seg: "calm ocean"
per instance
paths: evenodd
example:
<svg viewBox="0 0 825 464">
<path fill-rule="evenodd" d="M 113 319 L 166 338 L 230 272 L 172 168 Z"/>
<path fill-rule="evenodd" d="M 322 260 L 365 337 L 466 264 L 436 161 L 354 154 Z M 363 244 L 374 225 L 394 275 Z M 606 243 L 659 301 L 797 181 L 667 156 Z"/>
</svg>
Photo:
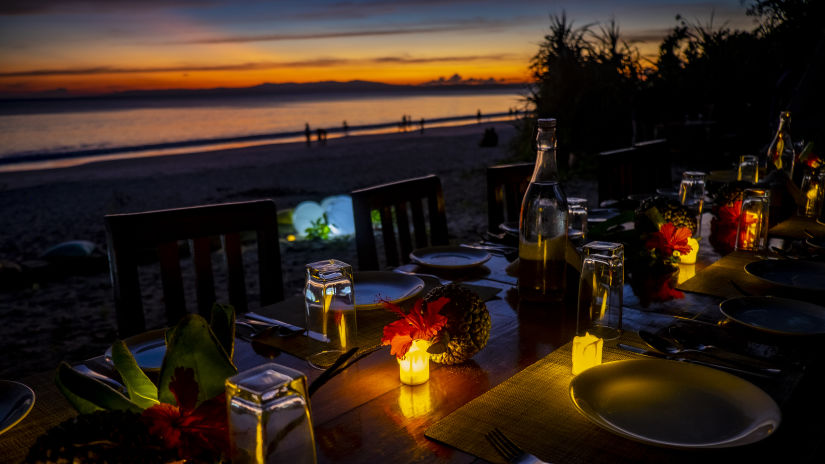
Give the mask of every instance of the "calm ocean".
<svg viewBox="0 0 825 464">
<path fill-rule="evenodd" d="M 485 116 L 506 116 L 509 110 L 523 107 L 523 97 L 514 90 L 465 91 L 392 95 L 301 96 L 156 98 L 130 99 L 61 100 L 17 102 L 0 102 L 0 171 L 25 167 L 38 168 L 37 162 L 51 161 L 39 167 L 67 166 L 92 159 L 161 155 L 183 150 L 191 151 L 242 145 L 303 140 L 305 123 L 310 125 L 314 141 L 316 128 L 325 128 L 332 138 L 341 132 L 345 120 L 352 134 L 395 131 L 405 114 L 413 123 L 410 130 L 418 130 L 421 118 L 430 127 L 474 121 L 478 110 Z"/>
</svg>

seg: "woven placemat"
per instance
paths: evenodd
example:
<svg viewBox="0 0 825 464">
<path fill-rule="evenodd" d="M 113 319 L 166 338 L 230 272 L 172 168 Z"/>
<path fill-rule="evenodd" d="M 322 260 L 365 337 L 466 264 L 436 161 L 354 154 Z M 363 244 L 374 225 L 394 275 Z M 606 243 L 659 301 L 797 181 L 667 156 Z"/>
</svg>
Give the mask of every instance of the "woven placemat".
<svg viewBox="0 0 825 464">
<path fill-rule="evenodd" d="M 805 232 L 806 230 L 815 236 L 821 236 L 825 235 L 825 226 L 813 218 L 809 218 L 794 216 L 773 226 L 769 231 L 770 236 L 793 239 L 804 239 L 808 238 Z"/>
<path fill-rule="evenodd" d="M 662 448 L 626 439 L 605 430 L 594 424 L 576 410 L 570 398 L 569 385 L 574 376 L 571 372 L 572 343 L 568 343 L 442 419 L 426 430 L 425 436 L 497 464 L 505 462 L 484 437 L 492 428 L 497 428 L 524 450 L 548 462 L 581 464 L 604 463 L 640 463 L 737 462 L 757 458 L 764 442 L 744 448 L 692 450 Z M 603 362 L 638 359 L 637 355 L 630 354 L 611 345 L 604 348 Z M 700 427 L 703 425 L 686 423 L 684 427 Z"/>
<path fill-rule="evenodd" d="M 751 252 L 734 251 L 698 272 L 690 279 L 677 286 L 678 290 L 716 296 L 722 298 L 730 298 L 742 296 L 742 292 L 734 286 L 733 282 L 746 292 L 758 295 L 764 294 L 776 286 L 750 275 L 745 272 L 745 265 L 761 259 Z"/>
<path fill-rule="evenodd" d="M 255 336 L 253 341 L 275 348 L 311 362 L 318 367 L 325 368 L 333 364 L 341 353 L 337 352 L 322 353 L 329 349 L 326 343 L 301 335 L 279 336 L 276 328 L 270 328 Z M 379 309 L 360 310 L 356 311 L 357 331 L 353 346 L 360 347 L 355 357 L 380 349 L 384 326 L 396 320 L 398 316 L 391 312 L 378 308 Z M 304 299 L 300 294 L 260 310 L 260 314 L 300 327 L 305 327 L 305 310 Z M 501 289 L 493 287 L 469 284 L 461 284 L 461 286 L 473 291 L 485 302 L 495 298 Z M 436 280 L 423 279 L 425 283 L 422 296 L 440 283 Z M 415 299 L 406 302 L 400 306 L 411 306 Z"/>
</svg>

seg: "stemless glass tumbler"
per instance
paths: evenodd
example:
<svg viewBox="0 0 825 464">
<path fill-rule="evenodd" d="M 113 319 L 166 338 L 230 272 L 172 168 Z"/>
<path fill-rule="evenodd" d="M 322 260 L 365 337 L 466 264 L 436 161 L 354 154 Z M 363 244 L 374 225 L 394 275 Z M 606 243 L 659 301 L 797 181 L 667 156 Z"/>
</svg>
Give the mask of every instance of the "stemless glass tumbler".
<svg viewBox="0 0 825 464">
<path fill-rule="evenodd" d="M 327 360 L 323 364 L 328 364 L 338 356 L 354 346 L 357 328 L 352 266 L 337 260 L 331 259 L 308 264 L 306 268 L 306 283 L 304 292 L 305 298 L 307 335 L 315 339 L 320 339 L 327 343 L 327 348 L 309 359 L 310 363 L 318 365 L 320 359 Z"/>
<path fill-rule="evenodd" d="M 745 189 L 742 207 L 739 218 L 736 237 L 735 250 L 756 251 L 763 251 L 767 248 L 768 238 L 770 199 L 770 191 L 759 189 Z"/>
<path fill-rule="evenodd" d="M 702 230 L 702 219 L 703 205 L 705 194 L 705 185 L 706 173 L 697 171 L 686 171 L 683 174 L 678 193 L 680 202 L 697 218 L 697 230 L 693 237 L 700 241 Z"/>
<path fill-rule="evenodd" d="M 567 197 L 568 209 L 568 236 L 571 241 L 578 245 L 583 244 L 587 233 L 588 209 L 588 203 L 586 198 Z"/>
<path fill-rule="evenodd" d="M 621 243 L 595 241 L 587 244 L 583 247 L 583 258 L 579 289 L 577 328 L 576 335 L 581 336 L 588 334 L 604 339 L 611 339 L 618 338 L 621 333 L 624 274 L 624 251 Z"/>
<path fill-rule="evenodd" d="M 744 181 L 753 184 L 757 183 L 759 178 L 758 175 L 759 164 L 758 157 L 753 155 L 742 155 L 740 158 L 737 171 L 737 181 Z"/>
</svg>

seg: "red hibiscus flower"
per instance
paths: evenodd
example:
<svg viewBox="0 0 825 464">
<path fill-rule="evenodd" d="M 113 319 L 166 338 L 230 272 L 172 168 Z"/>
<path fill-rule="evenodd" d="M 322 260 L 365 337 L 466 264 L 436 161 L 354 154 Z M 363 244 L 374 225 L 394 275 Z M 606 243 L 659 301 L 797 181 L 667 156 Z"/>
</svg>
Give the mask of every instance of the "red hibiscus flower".
<svg viewBox="0 0 825 464">
<path fill-rule="evenodd" d="M 673 256 L 674 251 L 679 251 L 683 255 L 688 253 L 693 249 L 688 244 L 688 239 L 692 235 L 689 228 L 684 227 L 676 228 L 673 223 L 668 222 L 662 225 L 658 232 L 651 233 L 645 245 L 649 249 L 654 249 L 663 257 L 669 257 Z"/>
<path fill-rule="evenodd" d="M 388 302 L 382 302 L 383 306 L 399 315 L 400 319 L 385 326 L 383 332 L 382 345 L 391 345 L 391 353 L 399 359 L 403 358 L 412 344 L 413 340 L 429 340 L 436 336 L 439 330 L 447 324 L 447 318 L 439 313 L 443 306 L 449 302 L 448 298 L 442 297 L 434 301 L 430 302 L 422 309 L 423 299 L 417 300 L 413 308 L 409 313 L 405 313 L 401 307 Z"/>
<path fill-rule="evenodd" d="M 199 388 L 194 376 L 194 370 L 190 368 L 177 367 L 168 388 L 176 398 L 177 405 L 161 403 L 148 408 L 143 412 L 142 417 L 151 434 L 162 439 L 168 449 L 177 449 L 179 457 L 183 459 L 192 459 L 200 456 L 228 454 L 229 442 L 225 396 L 221 394 L 196 406 Z"/>
</svg>

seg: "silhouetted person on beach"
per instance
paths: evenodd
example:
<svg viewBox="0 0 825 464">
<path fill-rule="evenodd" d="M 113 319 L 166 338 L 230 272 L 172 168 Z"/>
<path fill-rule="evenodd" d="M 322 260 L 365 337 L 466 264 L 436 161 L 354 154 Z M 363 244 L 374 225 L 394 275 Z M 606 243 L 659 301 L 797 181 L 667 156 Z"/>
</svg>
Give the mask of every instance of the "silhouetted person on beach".
<svg viewBox="0 0 825 464">
<path fill-rule="evenodd" d="M 420 120 L 420 133 L 423 134 L 424 132 L 425 123 L 425 119 L 422 117 Z"/>
<path fill-rule="evenodd" d="M 306 139 L 306 143 L 307 147 L 311 147 L 311 132 L 310 127 L 308 123 L 305 123 L 305 129 L 304 131 Z"/>
<path fill-rule="evenodd" d="M 348 133 L 349 127 L 346 120 L 344 120 L 342 125 L 343 129 L 344 136 L 348 136 Z"/>
<path fill-rule="evenodd" d="M 400 127 L 400 131 L 405 132 L 406 132 L 407 128 L 407 117 L 406 115 L 402 115 L 402 118 Z"/>
<path fill-rule="evenodd" d="M 482 114 L 480 110 L 481 109 L 477 110 L 477 122 L 480 123 L 481 123 L 482 119 Z"/>
<path fill-rule="evenodd" d="M 324 146 L 326 145 L 327 136 L 326 131 L 325 129 L 319 128 L 316 131 L 317 139 L 320 144 Z"/>
</svg>

